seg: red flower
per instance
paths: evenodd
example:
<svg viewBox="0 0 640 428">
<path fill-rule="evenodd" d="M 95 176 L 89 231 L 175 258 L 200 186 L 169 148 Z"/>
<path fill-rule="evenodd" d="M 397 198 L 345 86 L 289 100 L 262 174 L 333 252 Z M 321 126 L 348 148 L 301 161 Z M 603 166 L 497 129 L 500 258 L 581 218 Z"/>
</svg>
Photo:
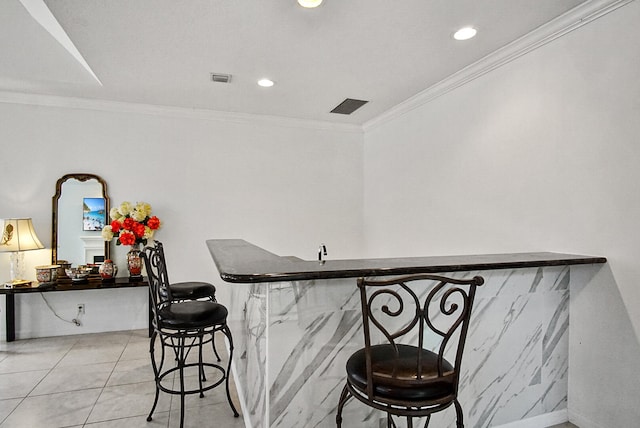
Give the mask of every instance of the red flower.
<svg viewBox="0 0 640 428">
<path fill-rule="evenodd" d="M 153 216 L 149 218 L 147 224 L 148 227 L 153 230 L 157 230 L 160 226 L 160 221 L 158 217 L 154 216 Z"/>
<path fill-rule="evenodd" d="M 145 227 L 142 223 L 134 222 L 136 223 L 132 226 L 132 230 L 135 235 L 138 238 L 142 238 L 144 235 L 145 231 Z"/>
<path fill-rule="evenodd" d="M 130 217 L 126 217 L 122 225 L 124 229 L 129 230 L 133 230 L 134 224 L 136 223 L 134 219 Z"/>
<path fill-rule="evenodd" d="M 142 202 L 135 205 L 125 201 L 121 206 L 129 207 L 130 212 L 123 217 L 117 214 L 118 220 L 116 220 L 112 217 L 110 225 L 104 227 L 102 236 L 107 240 L 117 238 L 117 245 L 133 246 L 141 244 L 146 246 L 148 240 L 153 238 L 153 232 L 162 227 L 160 219 L 156 216 L 150 216 L 151 208 L 149 204 Z"/>
<path fill-rule="evenodd" d="M 134 245 L 136 241 L 136 238 L 134 234 L 130 232 L 122 232 L 119 237 L 120 243 L 123 245 Z"/>
</svg>

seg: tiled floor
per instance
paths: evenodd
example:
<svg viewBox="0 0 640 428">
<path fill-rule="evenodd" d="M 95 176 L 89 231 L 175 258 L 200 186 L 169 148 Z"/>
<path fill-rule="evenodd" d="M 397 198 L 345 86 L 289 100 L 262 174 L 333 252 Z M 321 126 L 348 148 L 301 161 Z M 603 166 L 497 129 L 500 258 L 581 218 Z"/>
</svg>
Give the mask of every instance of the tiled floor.
<svg viewBox="0 0 640 428">
<path fill-rule="evenodd" d="M 152 421 L 147 423 L 146 417 L 152 405 L 155 391 L 148 350 L 149 342 L 146 330 L 129 331 L 25 340 L 0 344 L 0 428 L 76 428 L 80 427 L 99 428 L 159 428 L 178 427 L 180 415 L 179 397 L 161 392 L 159 402 Z M 201 398 L 196 394 L 187 397 L 185 427 L 214 426 L 228 428 L 244 428 L 242 417 L 235 418 L 227 402 L 224 387 L 217 387 Z M 237 409 L 241 411 L 235 391 L 232 387 L 232 397 Z M 571 424 L 566 423 L 551 428 L 578 428 Z M 224 345 L 220 339 L 216 348 L 224 354 Z M 210 381 L 215 380 L 215 375 L 209 375 Z M 210 347 L 206 347 L 207 352 L 211 353 Z M 197 381 L 195 376 L 189 380 Z"/>
<path fill-rule="evenodd" d="M 146 417 L 152 405 L 155 391 L 148 350 L 149 340 L 145 330 L 24 340 L 8 343 L 0 342 L 0 428 L 48 428 L 69 427 L 114 428 L 118 427 L 137 428 L 179 427 L 180 414 L 179 397 L 162 392 L 152 422 L 147 422 Z M 217 426 L 228 428 L 245 427 L 241 416 L 235 419 L 226 399 L 224 385 L 205 393 L 205 398 L 199 398 L 198 394 L 187 396 L 185 427 Z M 236 408 L 241 411 L 233 388 L 232 395 Z M 221 341 L 216 349 L 224 353 L 224 346 Z M 215 374 L 211 373 L 208 380 L 215 381 Z"/>
</svg>

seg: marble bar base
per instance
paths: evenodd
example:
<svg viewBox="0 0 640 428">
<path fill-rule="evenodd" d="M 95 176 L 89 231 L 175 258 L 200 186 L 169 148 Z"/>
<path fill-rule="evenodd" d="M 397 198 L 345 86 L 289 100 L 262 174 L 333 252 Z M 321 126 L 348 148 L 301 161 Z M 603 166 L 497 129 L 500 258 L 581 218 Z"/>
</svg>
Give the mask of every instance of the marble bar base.
<svg viewBox="0 0 640 428">
<path fill-rule="evenodd" d="M 228 322 L 234 337 L 235 348 L 234 369 L 246 425 L 254 428 L 335 427 L 335 413 L 340 393 L 345 381 L 345 362 L 352 353 L 363 346 L 361 313 L 355 278 L 338 278 L 266 283 L 237 283 L 230 287 L 231 297 Z M 568 379 L 569 289 L 572 270 L 581 266 L 552 266 L 548 267 L 455 272 L 442 275 L 463 278 L 482 275 L 486 283 L 478 289 L 463 359 L 459 398 L 465 414 L 465 426 L 477 428 L 497 426 L 567 409 Z M 344 427 L 386 427 L 385 414 L 370 409 L 356 400 L 349 400 L 343 411 Z M 451 408 L 432 417 L 431 427 L 455 427 L 455 410 Z M 405 426 L 404 420 L 397 420 L 397 426 Z"/>
</svg>

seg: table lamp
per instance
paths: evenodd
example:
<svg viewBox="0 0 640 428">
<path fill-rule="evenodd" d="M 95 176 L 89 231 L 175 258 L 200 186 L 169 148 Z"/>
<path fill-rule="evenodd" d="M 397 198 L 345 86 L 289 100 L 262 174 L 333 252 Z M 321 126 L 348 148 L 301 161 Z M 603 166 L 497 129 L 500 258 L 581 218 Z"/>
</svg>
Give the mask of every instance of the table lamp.
<svg viewBox="0 0 640 428">
<path fill-rule="evenodd" d="M 0 220 L 0 224 L 1 228 L 0 233 L 0 252 L 12 252 L 11 257 L 11 285 L 16 286 L 25 285 L 31 282 L 24 280 L 24 251 L 39 249 L 45 248 L 39 240 L 34 230 L 31 218 L 14 218 Z"/>
</svg>

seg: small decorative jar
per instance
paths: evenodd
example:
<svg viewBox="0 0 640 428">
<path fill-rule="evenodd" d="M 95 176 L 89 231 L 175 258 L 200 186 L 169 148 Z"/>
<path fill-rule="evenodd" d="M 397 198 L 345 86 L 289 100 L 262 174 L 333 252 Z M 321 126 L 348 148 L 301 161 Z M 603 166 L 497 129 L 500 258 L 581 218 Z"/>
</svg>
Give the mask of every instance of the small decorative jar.
<svg viewBox="0 0 640 428">
<path fill-rule="evenodd" d="M 58 271 L 59 265 L 48 265 L 44 266 L 35 266 L 36 272 L 36 277 L 39 283 L 46 283 L 55 282 L 58 276 Z"/>
<path fill-rule="evenodd" d="M 140 251 L 137 246 L 132 246 L 131 250 L 127 254 L 127 267 L 129 272 L 129 276 L 131 280 L 138 280 L 142 278 L 142 259 L 140 255 Z"/>
<path fill-rule="evenodd" d="M 66 269 L 71 268 L 71 263 L 66 260 L 57 260 L 55 264 L 59 266 L 57 276 L 60 278 L 64 278 L 62 279 L 68 278 L 66 274 Z"/>
<path fill-rule="evenodd" d="M 106 281 L 114 279 L 117 273 L 117 266 L 111 259 L 107 259 L 99 268 L 99 272 L 102 279 Z"/>
</svg>

